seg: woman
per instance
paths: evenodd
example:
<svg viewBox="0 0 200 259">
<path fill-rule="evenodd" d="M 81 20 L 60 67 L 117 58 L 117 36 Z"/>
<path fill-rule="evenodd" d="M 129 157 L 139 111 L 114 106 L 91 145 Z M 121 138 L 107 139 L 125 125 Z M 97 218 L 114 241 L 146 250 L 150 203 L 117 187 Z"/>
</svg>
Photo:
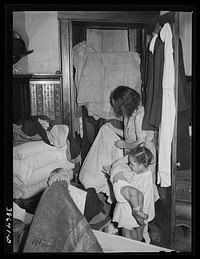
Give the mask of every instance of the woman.
<svg viewBox="0 0 200 259">
<path fill-rule="evenodd" d="M 110 123 L 104 124 L 100 129 L 87 155 L 81 168 L 79 175 L 79 179 L 86 189 L 89 188 L 95 188 L 97 193 L 101 192 L 106 194 L 108 197 L 108 202 L 113 202 L 109 199 L 111 195 L 109 185 L 107 180 L 102 172 L 102 168 L 109 168 L 117 160 L 127 154 L 126 151 L 135 148 L 139 144 L 143 142 L 146 147 L 151 151 L 154 157 L 153 164 L 149 166 L 153 176 L 153 182 L 155 182 L 155 164 L 156 150 L 153 142 L 154 138 L 154 131 L 142 131 L 142 122 L 144 114 L 144 107 L 140 105 L 141 101 L 140 94 L 130 87 L 124 86 L 119 86 L 111 92 L 110 99 L 111 106 L 116 116 L 121 120 L 123 120 L 124 125 L 124 129 L 122 130 L 116 128 Z M 158 193 L 155 185 L 155 200 L 158 200 Z M 128 162 L 127 156 L 125 156 L 123 160 Z"/>
<path fill-rule="evenodd" d="M 115 146 L 119 148 L 124 150 L 124 155 L 126 155 L 126 151 L 135 148 L 139 144 L 143 142 L 146 147 L 151 151 L 154 157 L 154 161 L 150 166 L 150 170 L 152 171 L 154 183 L 155 182 L 156 154 L 156 149 L 154 144 L 155 138 L 154 131 L 146 131 L 142 130 L 142 123 L 144 115 L 144 107 L 140 105 L 141 99 L 140 94 L 133 89 L 129 87 L 125 86 L 119 86 L 114 89 L 110 96 L 110 102 L 113 110 L 116 116 L 123 119 L 124 123 L 124 130 L 123 134 L 124 140 L 119 140 L 115 142 Z"/>
</svg>

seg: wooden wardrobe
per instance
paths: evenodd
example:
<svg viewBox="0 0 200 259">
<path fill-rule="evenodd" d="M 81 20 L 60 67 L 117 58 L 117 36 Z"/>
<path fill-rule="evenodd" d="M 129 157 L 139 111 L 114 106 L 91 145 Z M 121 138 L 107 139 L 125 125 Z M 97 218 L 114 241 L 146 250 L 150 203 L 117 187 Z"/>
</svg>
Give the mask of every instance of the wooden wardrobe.
<svg viewBox="0 0 200 259">
<path fill-rule="evenodd" d="M 72 57 L 72 48 L 78 43 L 86 39 L 86 29 L 90 28 L 116 30 L 114 29 L 128 30 L 129 34 L 129 46 L 130 50 L 133 50 L 133 46 L 140 55 L 141 59 L 141 71 L 142 73 L 144 59 L 147 49 L 147 45 L 157 22 L 162 26 L 167 21 L 171 26 L 173 35 L 174 51 L 175 73 L 175 95 L 176 103 L 177 105 L 178 87 L 178 75 L 179 23 L 179 12 L 169 12 L 161 16 L 159 11 L 58 11 L 58 17 L 60 29 L 60 41 L 62 76 L 62 89 L 63 111 L 63 122 L 70 125 L 72 133 L 74 130 L 73 126 L 74 114 L 74 94 L 73 77 L 74 75 Z M 162 187 L 163 196 L 160 200 L 161 207 L 158 207 L 156 212 L 159 219 L 159 228 L 161 228 L 163 239 L 158 245 L 162 245 L 166 247 L 173 248 L 175 239 L 175 220 L 176 184 L 177 162 L 176 156 L 177 140 L 177 116 L 176 114 L 174 133 L 172 147 L 172 162 L 171 187 Z M 137 37 L 137 42 L 133 42 L 132 33 L 136 33 Z"/>
</svg>

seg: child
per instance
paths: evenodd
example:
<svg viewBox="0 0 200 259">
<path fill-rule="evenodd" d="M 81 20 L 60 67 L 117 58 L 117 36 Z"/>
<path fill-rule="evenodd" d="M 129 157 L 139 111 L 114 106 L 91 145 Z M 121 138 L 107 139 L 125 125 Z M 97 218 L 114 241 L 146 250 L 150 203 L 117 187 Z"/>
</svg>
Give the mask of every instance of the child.
<svg viewBox="0 0 200 259">
<path fill-rule="evenodd" d="M 112 166 L 110 174 L 110 180 L 113 185 L 113 189 L 117 203 L 116 204 L 113 215 L 113 221 L 118 222 L 118 227 L 122 227 L 122 234 L 126 237 L 137 240 L 141 241 L 143 237 L 143 232 L 145 224 L 153 219 L 155 215 L 154 200 L 153 184 L 152 173 L 148 167 L 152 163 L 153 159 L 153 155 L 149 149 L 145 147 L 140 144 L 134 149 L 130 150 L 128 157 L 128 163 L 124 162 L 127 156 L 120 159 L 115 162 Z"/>
</svg>

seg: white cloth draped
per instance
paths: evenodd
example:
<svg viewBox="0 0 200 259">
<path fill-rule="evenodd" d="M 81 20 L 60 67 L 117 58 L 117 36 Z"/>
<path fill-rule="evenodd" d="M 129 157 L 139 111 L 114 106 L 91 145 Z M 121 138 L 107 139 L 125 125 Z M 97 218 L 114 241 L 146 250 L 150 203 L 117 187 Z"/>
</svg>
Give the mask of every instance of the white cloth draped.
<svg viewBox="0 0 200 259">
<path fill-rule="evenodd" d="M 111 91 L 115 89 L 118 85 L 125 85 L 130 87 L 141 93 L 141 82 L 140 63 L 140 59 L 139 54 L 133 51 L 113 52 L 104 52 L 106 53 L 97 52 L 93 49 L 91 45 L 84 41 L 73 47 L 73 64 L 76 69 L 75 79 L 77 91 L 77 102 L 79 106 L 86 105 L 88 112 L 88 114 L 96 119 L 102 118 L 109 119 L 115 119 L 116 117 L 111 112 L 110 102 L 109 98 Z"/>
<path fill-rule="evenodd" d="M 123 157 L 123 153 L 122 149 L 117 148 L 114 144 L 114 142 L 120 139 L 117 135 L 113 130 L 113 126 L 109 123 L 105 123 L 100 129 L 98 134 L 93 143 L 85 159 L 80 171 L 79 175 L 79 179 L 86 189 L 91 187 L 95 188 L 97 193 L 102 192 L 110 197 L 110 189 L 108 184 L 107 179 L 102 171 L 102 167 L 106 165 L 110 165 L 119 158 Z M 111 202 L 111 201 L 108 197 L 108 201 Z"/>
</svg>

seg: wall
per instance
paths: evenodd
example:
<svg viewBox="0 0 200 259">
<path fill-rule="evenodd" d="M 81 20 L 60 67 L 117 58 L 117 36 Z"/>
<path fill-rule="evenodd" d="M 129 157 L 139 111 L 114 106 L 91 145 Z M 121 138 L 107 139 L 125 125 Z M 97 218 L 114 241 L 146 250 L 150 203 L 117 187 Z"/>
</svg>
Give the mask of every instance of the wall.
<svg viewBox="0 0 200 259">
<path fill-rule="evenodd" d="M 16 12 L 14 13 L 13 14 L 13 25 L 17 25 L 19 26 L 26 31 L 25 24 L 25 13 L 23 12 Z M 24 57 L 15 64 L 14 63 L 14 67 L 16 66 L 20 68 L 20 73 L 25 74 L 29 73 L 28 72 L 28 56 Z"/>
<path fill-rule="evenodd" d="M 20 73 L 41 74 L 55 74 L 56 70 L 60 70 L 59 47 L 58 32 L 58 28 L 57 11 L 49 12 L 38 11 L 36 12 L 31 11 L 31 12 L 18 12 L 13 13 L 13 22 L 25 29 L 29 37 L 29 45 L 28 49 L 32 49 L 35 51 L 28 56 L 21 59 L 16 65 L 21 68 Z"/>
</svg>

